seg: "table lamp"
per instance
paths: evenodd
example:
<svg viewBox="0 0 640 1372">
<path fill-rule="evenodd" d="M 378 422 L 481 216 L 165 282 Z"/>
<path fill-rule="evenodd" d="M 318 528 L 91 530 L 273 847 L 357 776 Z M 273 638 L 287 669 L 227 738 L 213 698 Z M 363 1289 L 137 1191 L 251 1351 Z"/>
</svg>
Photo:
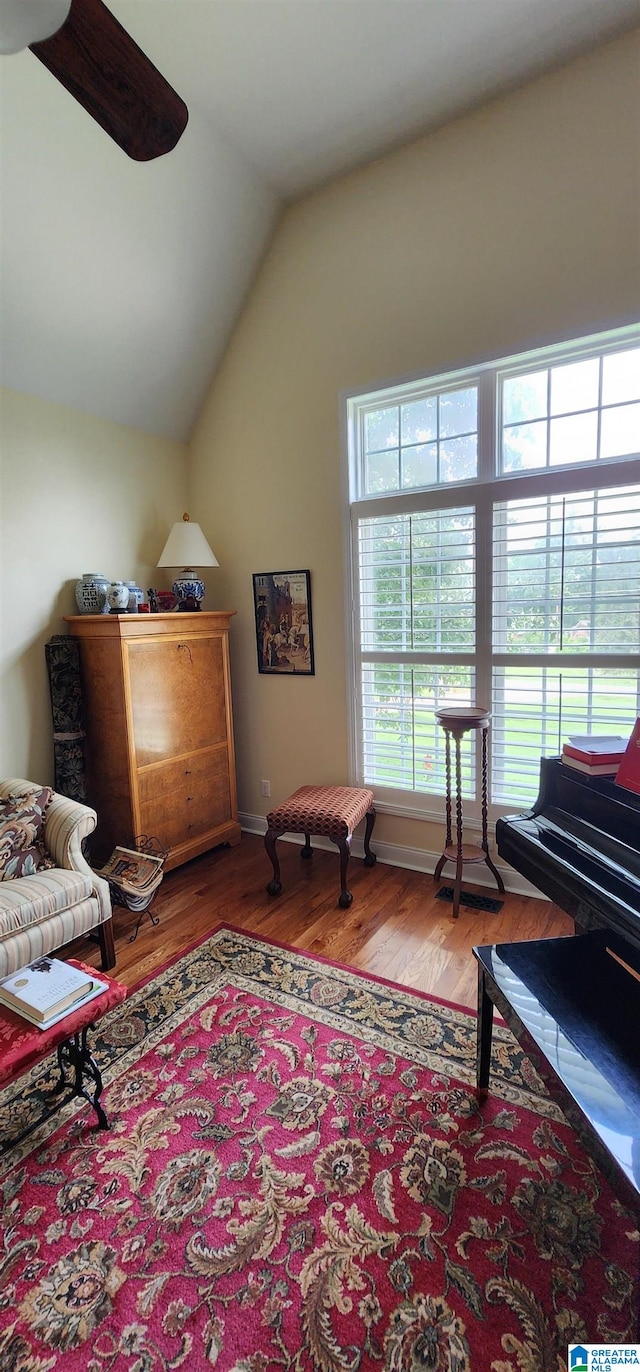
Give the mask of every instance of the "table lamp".
<svg viewBox="0 0 640 1372">
<path fill-rule="evenodd" d="M 158 567 L 184 567 L 172 584 L 172 589 L 179 602 L 194 601 L 193 609 L 200 609 L 205 593 L 205 584 L 196 574 L 194 567 L 220 566 L 204 535 L 199 524 L 191 521 L 186 512 L 181 521 L 174 523 L 157 564 Z"/>
</svg>

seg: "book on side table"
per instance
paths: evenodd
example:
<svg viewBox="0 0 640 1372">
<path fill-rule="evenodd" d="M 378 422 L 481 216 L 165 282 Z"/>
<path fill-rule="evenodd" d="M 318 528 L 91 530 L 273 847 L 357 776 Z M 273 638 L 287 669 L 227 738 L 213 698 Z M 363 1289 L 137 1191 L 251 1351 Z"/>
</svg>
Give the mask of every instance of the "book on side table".
<svg viewBox="0 0 640 1372">
<path fill-rule="evenodd" d="M 12 1010 L 41 1029 L 47 1029 L 79 1006 L 103 993 L 106 988 L 105 982 L 59 959 L 42 957 L 0 981 L 0 1004 Z"/>
</svg>

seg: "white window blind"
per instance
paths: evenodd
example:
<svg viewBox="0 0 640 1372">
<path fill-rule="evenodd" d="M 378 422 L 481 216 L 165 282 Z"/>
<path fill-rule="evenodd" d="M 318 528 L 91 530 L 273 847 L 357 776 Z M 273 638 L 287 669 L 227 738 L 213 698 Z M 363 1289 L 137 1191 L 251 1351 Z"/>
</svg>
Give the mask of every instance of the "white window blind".
<svg viewBox="0 0 640 1372">
<path fill-rule="evenodd" d="M 361 644 L 363 651 L 416 650 L 458 652 L 475 648 L 475 564 L 474 511 L 470 507 L 461 509 L 366 519 L 359 524 L 360 602 Z"/>
<path fill-rule="evenodd" d="M 628 733 L 639 709 L 638 668 L 640 649 L 640 486 L 501 502 L 494 507 L 493 572 L 493 800 L 517 800 L 522 794 L 525 775 L 529 794 L 536 785 L 540 755 L 559 752 L 568 733 Z M 532 667 L 531 658 L 547 659 Z"/>
<path fill-rule="evenodd" d="M 409 791 L 444 791 L 444 752 L 441 731 L 435 728 L 434 711 L 443 700 L 461 692 L 467 701 L 473 691 L 473 658 L 475 650 L 475 515 L 471 507 L 366 519 L 358 525 L 362 728 L 364 776 L 368 784 L 397 787 Z M 459 665 L 440 663 L 443 654 L 459 658 Z M 471 783 L 470 768 L 466 766 L 467 791 Z M 430 666 L 428 657 L 439 659 Z"/>
</svg>

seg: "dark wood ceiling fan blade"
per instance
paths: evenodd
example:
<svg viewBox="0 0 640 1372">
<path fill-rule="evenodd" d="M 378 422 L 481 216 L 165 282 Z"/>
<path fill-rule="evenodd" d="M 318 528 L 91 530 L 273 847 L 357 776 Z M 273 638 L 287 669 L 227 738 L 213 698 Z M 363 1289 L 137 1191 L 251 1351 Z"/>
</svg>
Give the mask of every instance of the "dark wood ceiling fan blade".
<svg viewBox="0 0 640 1372">
<path fill-rule="evenodd" d="M 187 106 L 101 0 L 72 0 L 68 18 L 59 30 L 49 38 L 31 45 L 30 50 L 132 159 L 142 161 L 151 160 L 169 151 L 176 145 L 188 121 Z"/>
</svg>

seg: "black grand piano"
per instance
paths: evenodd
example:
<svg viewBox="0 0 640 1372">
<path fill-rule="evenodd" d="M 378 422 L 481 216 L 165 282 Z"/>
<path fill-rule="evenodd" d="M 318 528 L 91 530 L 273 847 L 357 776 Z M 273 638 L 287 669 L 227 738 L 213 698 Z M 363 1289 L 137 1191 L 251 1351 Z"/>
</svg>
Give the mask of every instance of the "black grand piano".
<svg viewBox="0 0 640 1372">
<path fill-rule="evenodd" d="M 593 778 L 563 765 L 558 758 L 542 758 L 539 795 L 531 811 L 497 820 L 496 839 L 499 855 L 574 918 L 577 930 L 602 929 L 613 931 L 640 951 L 640 797 L 603 777 Z"/>
<path fill-rule="evenodd" d="M 530 812 L 499 819 L 495 830 L 500 856 L 573 917 L 577 936 L 501 944 L 473 949 L 478 965 L 478 1086 L 482 1095 L 489 1089 L 493 1005 L 498 1008 L 585 1144 L 623 1199 L 635 1211 L 640 1212 L 640 796 L 616 786 L 609 778 L 592 778 L 563 765 L 558 757 L 542 759 L 539 797 Z"/>
</svg>

